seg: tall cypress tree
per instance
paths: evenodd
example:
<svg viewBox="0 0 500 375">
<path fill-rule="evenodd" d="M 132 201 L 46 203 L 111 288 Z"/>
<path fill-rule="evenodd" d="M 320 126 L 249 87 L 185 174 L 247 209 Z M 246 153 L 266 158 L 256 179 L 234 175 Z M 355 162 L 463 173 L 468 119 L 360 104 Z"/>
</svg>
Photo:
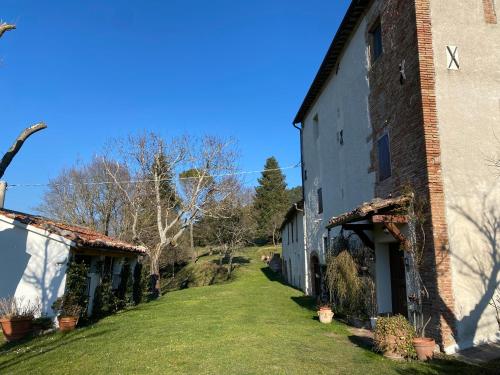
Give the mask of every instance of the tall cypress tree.
<svg viewBox="0 0 500 375">
<path fill-rule="evenodd" d="M 279 240 L 279 229 L 284 216 L 288 207 L 287 185 L 283 174 L 275 157 L 269 157 L 266 161 L 262 175 L 258 180 L 259 185 L 256 188 L 256 193 L 254 205 L 259 236 L 266 241 L 272 240 L 275 246 Z"/>
</svg>

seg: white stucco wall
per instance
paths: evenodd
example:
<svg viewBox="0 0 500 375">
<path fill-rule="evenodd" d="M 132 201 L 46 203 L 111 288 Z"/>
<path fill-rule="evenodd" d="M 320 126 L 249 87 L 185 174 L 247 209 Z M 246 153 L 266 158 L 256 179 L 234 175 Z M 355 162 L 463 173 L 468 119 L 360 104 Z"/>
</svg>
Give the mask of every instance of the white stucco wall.
<svg viewBox="0 0 500 375">
<path fill-rule="evenodd" d="M 498 329 L 493 309 L 487 304 L 500 281 L 500 184 L 497 171 L 489 165 L 488 158 L 500 158 L 500 25 L 485 24 L 482 1 L 476 0 L 431 0 L 431 9 L 433 32 L 433 46 L 435 58 L 437 107 L 441 148 L 441 157 L 452 268 L 452 277 L 458 328 L 457 347 L 448 350 L 462 349 L 484 341 L 499 338 Z M 448 70 L 446 50 L 447 45 L 457 46 L 461 65 L 459 70 Z M 500 1 L 496 1 L 496 15 L 500 16 Z"/>
<path fill-rule="evenodd" d="M 33 302 L 37 301 L 41 303 L 42 309 L 42 314 L 53 315 L 51 305 L 64 291 L 66 266 L 70 248 L 70 241 L 49 234 L 41 230 L 25 226 L 0 215 L 0 252 L 2 259 L 0 263 L 0 298 L 12 296 Z"/>
<path fill-rule="evenodd" d="M 297 212 L 295 216 L 285 226 L 282 231 L 282 251 L 283 261 L 286 262 L 287 278 L 288 283 L 306 292 L 307 284 L 306 286 L 305 269 L 306 265 L 305 258 L 304 235 L 304 216 L 302 212 Z M 292 225 L 294 227 L 292 240 Z"/>
<path fill-rule="evenodd" d="M 350 210 L 364 202 L 371 200 L 374 196 L 375 173 L 368 173 L 370 165 L 371 136 L 372 132 L 368 109 L 369 83 L 367 78 L 368 68 L 368 60 L 366 38 L 366 20 L 362 20 L 341 58 L 338 74 L 334 73 L 304 121 L 303 126 L 303 156 L 304 168 L 307 172 L 307 178 L 304 182 L 306 222 L 306 238 L 307 262 L 311 253 L 317 252 L 321 263 L 325 263 L 324 238 L 328 234 L 325 227 L 330 218 Z M 317 189 L 323 189 L 323 213 L 318 215 Z M 343 130 L 343 146 L 338 139 L 338 133 Z M 314 130 L 316 115 L 318 119 L 318 131 Z"/>
</svg>

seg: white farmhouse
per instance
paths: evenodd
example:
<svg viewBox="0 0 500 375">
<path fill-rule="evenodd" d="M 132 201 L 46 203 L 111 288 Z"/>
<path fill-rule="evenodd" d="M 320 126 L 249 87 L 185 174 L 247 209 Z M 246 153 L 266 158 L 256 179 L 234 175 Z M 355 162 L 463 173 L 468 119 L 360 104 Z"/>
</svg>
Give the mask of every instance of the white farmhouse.
<svg viewBox="0 0 500 375">
<path fill-rule="evenodd" d="M 306 291 L 308 287 L 308 281 L 306 277 L 304 244 L 305 238 L 305 223 L 303 211 L 303 200 L 294 204 L 287 213 L 281 227 L 282 249 L 282 273 L 288 283 L 301 290 Z"/>
<path fill-rule="evenodd" d="M 134 246 L 111 238 L 86 228 L 69 225 L 41 217 L 4 209 L 0 209 L 0 298 L 13 296 L 33 302 L 37 301 L 41 302 L 42 314 L 53 316 L 51 307 L 54 301 L 65 293 L 65 277 L 67 265 L 70 260 L 86 263 L 90 268 L 88 276 L 87 292 L 89 297 L 89 310 L 87 314 L 91 314 L 95 289 L 101 282 L 101 275 L 97 266 L 98 262 L 103 262 L 104 268 L 112 274 L 112 281 L 115 288 L 119 285 L 121 268 L 126 258 L 133 269 L 139 257 L 145 255 L 145 250 L 141 247 Z"/>
</svg>

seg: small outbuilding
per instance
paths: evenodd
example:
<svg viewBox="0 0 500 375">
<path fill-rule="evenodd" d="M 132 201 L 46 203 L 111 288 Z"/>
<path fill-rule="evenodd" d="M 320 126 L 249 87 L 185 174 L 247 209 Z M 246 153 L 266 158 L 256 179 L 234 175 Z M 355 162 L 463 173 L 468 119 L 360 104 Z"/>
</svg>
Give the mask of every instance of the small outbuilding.
<svg viewBox="0 0 500 375">
<path fill-rule="evenodd" d="M 304 237 L 305 233 L 304 228 L 304 201 L 299 201 L 290 208 L 287 213 L 281 227 L 282 249 L 283 262 L 282 271 L 284 277 L 289 284 L 304 291 L 308 289 L 307 280 L 304 276 L 306 264 L 305 259 L 305 254 Z"/>
<path fill-rule="evenodd" d="M 4 209 L 0 209 L 0 298 L 14 296 L 25 301 L 38 301 L 41 305 L 41 313 L 48 316 L 54 315 L 51 307 L 55 300 L 64 294 L 67 264 L 71 261 L 84 262 L 89 268 L 87 280 L 87 293 L 89 302 L 88 315 L 92 313 L 95 288 L 101 283 L 103 270 L 112 275 L 113 288 L 118 288 L 122 266 L 127 262 L 133 270 L 139 259 L 146 254 L 145 249 L 110 237 L 89 229 L 59 222 L 42 217 Z"/>
</svg>

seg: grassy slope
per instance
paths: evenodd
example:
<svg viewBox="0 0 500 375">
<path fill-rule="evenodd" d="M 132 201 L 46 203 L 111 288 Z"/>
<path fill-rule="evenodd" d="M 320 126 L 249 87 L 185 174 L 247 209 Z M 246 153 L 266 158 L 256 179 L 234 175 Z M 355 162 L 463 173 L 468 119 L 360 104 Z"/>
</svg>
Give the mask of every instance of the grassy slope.
<svg viewBox="0 0 500 375">
<path fill-rule="evenodd" d="M 250 249 L 245 255 L 253 260 L 238 270 L 236 281 L 228 284 L 188 289 L 170 293 L 160 300 L 105 319 L 93 326 L 65 335 L 57 333 L 16 346 L 0 345 L 0 374 L 28 373 L 47 374 L 76 373 L 80 374 L 181 373 L 227 374 L 231 373 L 246 374 L 254 373 L 267 374 L 433 374 L 441 373 L 471 374 L 473 369 L 457 363 L 440 361 L 429 365 L 397 363 L 385 359 L 352 343 L 346 327 L 338 322 L 326 327 L 315 320 L 310 301 L 299 292 L 282 284 L 256 260 L 256 252 Z"/>
</svg>

